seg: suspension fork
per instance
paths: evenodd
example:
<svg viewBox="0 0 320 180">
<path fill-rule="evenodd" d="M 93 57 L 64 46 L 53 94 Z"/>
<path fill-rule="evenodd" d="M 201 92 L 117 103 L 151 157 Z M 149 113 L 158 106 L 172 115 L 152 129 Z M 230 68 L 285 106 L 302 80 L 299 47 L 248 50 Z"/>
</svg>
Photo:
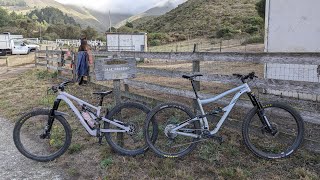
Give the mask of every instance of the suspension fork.
<svg viewBox="0 0 320 180">
<path fill-rule="evenodd" d="M 257 107 L 258 111 L 258 115 L 260 120 L 264 127 L 267 131 L 274 135 L 275 134 L 277 133 L 277 130 L 273 128 L 265 114 L 265 112 L 264 108 L 261 103 L 252 92 L 249 92 L 247 93 L 250 99 L 250 100 L 255 107 Z"/>
<path fill-rule="evenodd" d="M 53 108 L 51 109 L 50 110 L 48 117 L 48 121 L 43 134 L 42 133 L 41 138 L 45 139 L 46 138 L 50 137 L 50 134 L 54 120 L 55 115 L 55 111 L 58 110 L 59 104 L 60 106 L 61 99 L 56 99 L 54 102 Z"/>
</svg>

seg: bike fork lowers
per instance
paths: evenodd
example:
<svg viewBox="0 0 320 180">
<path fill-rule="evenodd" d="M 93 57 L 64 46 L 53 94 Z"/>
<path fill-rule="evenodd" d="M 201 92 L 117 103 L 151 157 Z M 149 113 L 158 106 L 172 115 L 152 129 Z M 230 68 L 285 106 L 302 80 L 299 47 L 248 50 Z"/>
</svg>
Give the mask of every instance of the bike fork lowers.
<svg viewBox="0 0 320 180">
<path fill-rule="evenodd" d="M 262 102 L 258 101 L 254 94 L 252 92 L 248 92 L 250 93 L 247 93 L 253 105 L 257 107 L 258 111 L 258 115 L 260 120 L 264 127 L 262 128 L 268 131 L 266 132 L 272 133 L 270 134 L 275 135 L 277 132 L 278 131 L 274 129 L 268 119 L 265 114 L 264 108 L 261 103 Z"/>
<path fill-rule="evenodd" d="M 59 99 L 55 100 L 52 110 L 51 108 L 49 113 L 47 125 L 45 127 L 44 132 L 41 136 L 42 139 L 49 138 L 50 138 L 50 134 L 54 120 L 55 115 L 55 111 L 58 110 L 59 105 L 61 101 L 62 100 Z"/>
</svg>

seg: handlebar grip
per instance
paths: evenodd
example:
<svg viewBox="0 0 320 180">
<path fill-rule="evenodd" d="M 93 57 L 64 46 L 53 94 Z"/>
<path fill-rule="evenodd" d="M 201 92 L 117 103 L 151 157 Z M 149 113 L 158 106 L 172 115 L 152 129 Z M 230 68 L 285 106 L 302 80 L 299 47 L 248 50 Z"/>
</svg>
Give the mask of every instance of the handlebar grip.
<svg viewBox="0 0 320 180">
<path fill-rule="evenodd" d="M 189 79 L 190 77 L 186 75 L 183 75 L 182 78 Z"/>
</svg>

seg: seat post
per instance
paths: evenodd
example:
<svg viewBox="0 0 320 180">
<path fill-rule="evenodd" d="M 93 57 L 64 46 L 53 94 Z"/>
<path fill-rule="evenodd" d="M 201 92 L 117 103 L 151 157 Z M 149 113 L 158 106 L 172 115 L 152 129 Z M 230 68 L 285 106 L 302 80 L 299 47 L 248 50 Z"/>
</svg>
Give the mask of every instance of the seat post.
<svg viewBox="0 0 320 180">
<path fill-rule="evenodd" d="M 104 98 L 103 94 L 102 96 L 101 94 L 100 99 L 99 106 L 102 106 Z"/>
<path fill-rule="evenodd" d="M 195 80 L 191 79 L 191 82 L 193 90 L 197 99 L 199 98 L 197 91 L 195 86 L 194 81 Z"/>
</svg>

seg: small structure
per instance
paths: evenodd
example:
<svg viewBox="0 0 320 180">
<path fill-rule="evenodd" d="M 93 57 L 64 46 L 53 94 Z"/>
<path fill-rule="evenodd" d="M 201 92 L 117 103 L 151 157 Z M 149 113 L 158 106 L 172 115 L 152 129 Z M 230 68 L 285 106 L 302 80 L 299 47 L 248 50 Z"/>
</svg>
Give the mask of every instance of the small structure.
<svg viewBox="0 0 320 180">
<path fill-rule="evenodd" d="M 146 52 L 147 50 L 147 33 L 108 33 L 106 34 L 107 44 L 107 51 L 129 51 Z"/>
<path fill-rule="evenodd" d="M 268 52 L 320 52 L 320 25 L 319 21 L 320 13 L 319 9 L 320 5 L 320 0 L 314 0 L 303 1 L 299 0 L 266 0 L 266 20 L 265 51 Z M 320 66 L 314 65 L 297 65 L 293 64 L 289 65 L 283 64 L 266 64 L 265 69 L 265 78 L 275 79 L 301 81 L 316 82 L 320 82 Z M 296 97 L 313 100 L 320 100 L 320 97 L 308 94 L 299 94 L 295 92 L 287 92 L 273 91 L 269 90 L 268 92 L 275 94 L 280 94 L 291 97 Z"/>
</svg>

